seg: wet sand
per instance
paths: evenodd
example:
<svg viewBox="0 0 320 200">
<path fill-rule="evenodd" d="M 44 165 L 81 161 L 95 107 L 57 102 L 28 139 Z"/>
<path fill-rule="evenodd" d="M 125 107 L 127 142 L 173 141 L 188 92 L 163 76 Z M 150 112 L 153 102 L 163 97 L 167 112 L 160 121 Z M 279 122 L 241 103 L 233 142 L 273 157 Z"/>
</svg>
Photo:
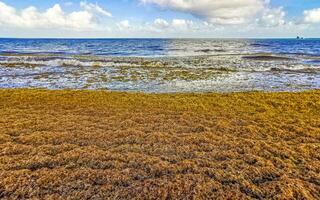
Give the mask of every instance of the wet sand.
<svg viewBox="0 0 320 200">
<path fill-rule="evenodd" d="M 210 199 L 320 199 L 320 91 L 314 91 L 294 93 L 262 93 L 256 92 L 242 93 L 168 94 L 125 93 L 101 91 L 41 90 L 17 90 L 0 90 L 0 198 L 15 199 L 37 198 L 44 199 Z"/>
</svg>

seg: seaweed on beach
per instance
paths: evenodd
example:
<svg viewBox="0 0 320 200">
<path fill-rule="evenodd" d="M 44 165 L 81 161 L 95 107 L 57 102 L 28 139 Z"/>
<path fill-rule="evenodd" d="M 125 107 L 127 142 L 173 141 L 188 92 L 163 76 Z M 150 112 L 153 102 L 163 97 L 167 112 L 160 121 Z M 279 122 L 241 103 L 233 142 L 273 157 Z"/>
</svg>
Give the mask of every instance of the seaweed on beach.
<svg viewBox="0 0 320 200">
<path fill-rule="evenodd" d="M 263 93 L 257 92 L 221 94 L 157 94 L 125 93 L 98 91 L 74 91 L 22 90 L 0 90 L 0 197 L 6 199 L 234 199 L 319 199 L 320 189 L 320 91 L 293 93 Z"/>
</svg>

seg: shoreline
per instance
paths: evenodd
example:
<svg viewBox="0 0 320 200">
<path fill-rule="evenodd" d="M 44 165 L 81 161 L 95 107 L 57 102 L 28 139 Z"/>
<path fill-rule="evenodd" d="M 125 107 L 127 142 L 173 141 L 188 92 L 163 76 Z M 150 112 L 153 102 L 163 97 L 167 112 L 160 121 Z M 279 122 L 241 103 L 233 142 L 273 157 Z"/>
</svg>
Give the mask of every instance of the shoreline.
<svg viewBox="0 0 320 200">
<path fill-rule="evenodd" d="M 285 199 L 295 198 L 312 199 L 320 198 L 319 156 L 320 142 L 320 90 L 297 92 L 247 92 L 225 93 L 183 93 L 151 94 L 147 93 L 82 90 L 10 89 L 0 89 L 0 198 L 27 198 L 58 199 L 74 198 L 119 199 L 145 198 L 152 199 L 184 199 L 231 198 L 235 199 L 256 198 L 272 199 L 276 198 Z"/>
<path fill-rule="evenodd" d="M 51 93 L 58 92 L 64 92 L 87 93 L 91 93 L 100 92 L 109 94 L 110 93 L 120 94 L 137 95 L 171 95 L 169 96 L 176 95 L 182 96 L 203 95 L 226 95 L 247 94 L 292 94 L 315 93 L 319 93 L 320 89 L 293 90 L 291 91 L 278 91 L 258 90 L 236 91 L 209 91 L 187 92 L 149 92 L 134 90 L 119 90 L 97 89 L 81 89 L 67 88 L 57 89 L 37 88 L 0 88 L 0 92 L 16 91 L 35 92 L 53 92 Z"/>
</svg>

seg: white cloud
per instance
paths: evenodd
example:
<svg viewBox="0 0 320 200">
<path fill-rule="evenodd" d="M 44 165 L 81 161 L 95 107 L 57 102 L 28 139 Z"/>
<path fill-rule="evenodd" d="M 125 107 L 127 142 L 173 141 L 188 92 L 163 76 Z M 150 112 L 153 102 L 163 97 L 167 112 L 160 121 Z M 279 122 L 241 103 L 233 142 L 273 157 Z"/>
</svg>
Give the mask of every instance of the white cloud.
<svg viewBox="0 0 320 200">
<path fill-rule="evenodd" d="M 320 23 L 320 8 L 314 8 L 316 9 L 306 10 L 305 10 L 303 14 L 304 14 L 304 20 L 302 20 L 306 23 Z"/>
<path fill-rule="evenodd" d="M 192 28 L 193 22 L 189 20 L 181 19 L 173 19 L 172 22 L 172 24 L 171 24 L 174 29 L 185 30 L 190 29 L 188 28 Z"/>
<path fill-rule="evenodd" d="M 132 28 L 131 24 L 130 26 L 130 21 L 128 20 L 124 20 L 118 23 L 117 24 L 118 29 L 121 30 L 127 30 Z"/>
<path fill-rule="evenodd" d="M 269 27 L 275 27 L 282 26 L 286 24 L 286 22 L 284 18 L 286 14 L 283 10 L 283 8 L 281 7 L 277 8 L 273 8 L 273 9 L 266 8 L 263 12 L 261 18 L 257 19 L 258 24 L 262 26 Z"/>
<path fill-rule="evenodd" d="M 160 30 L 166 29 L 170 27 L 170 25 L 166 20 L 158 18 L 159 19 L 156 19 L 153 23 L 153 27 Z"/>
<path fill-rule="evenodd" d="M 21 28 L 42 28 L 53 29 L 57 28 L 62 29 L 81 30 L 92 29 L 97 30 L 101 28 L 96 20 L 98 16 L 110 16 L 112 15 L 97 5 L 92 4 L 88 4 L 85 2 L 81 2 L 80 7 L 81 5 L 82 10 L 69 13 L 64 12 L 59 4 L 56 4 L 52 7 L 41 13 L 36 7 L 31 6 L 20 11 L 18 11 L 13 7 L 9 6 L 4 3 L 0 1 L 0 26 L 6 27 Z"/>
<path fill-rule="evenodd" d="M 100 5 L 88 3 L 86 1 L 82 1 L 81 3 L 80 1 L 80 7 L 86 11 L 90 13 L 95 13 L 100 14 L 104 16 L 112 17 L 112 14 L 108 12 L 99 6 Z"/>
<path fill-rule="evenodd" d="M 260 11 L 262 11 L 269 2 L 269 0 L 141 0 L 139 1 L 145 4 L 153 4 L 165 9 L 167 9 L 189 13 L 195 16 L 205 20 L 211 23 L 218 24 L 240 24 L 248 22 L 253 19 L 256 14 Z"/>
<path fill-rule="evenodd" d="M 189 20 L 181 19 L 172 19 L 172 21 L 168 22 L 169 21 L 159 18 L 155 20 L 154 21 L 152 24 L 147 25 L 147 29 L 151 31 L 159 32 L 166 31 L 184 31 L 193 30 L 195 27 L 193 21 Z"/>
</svg>

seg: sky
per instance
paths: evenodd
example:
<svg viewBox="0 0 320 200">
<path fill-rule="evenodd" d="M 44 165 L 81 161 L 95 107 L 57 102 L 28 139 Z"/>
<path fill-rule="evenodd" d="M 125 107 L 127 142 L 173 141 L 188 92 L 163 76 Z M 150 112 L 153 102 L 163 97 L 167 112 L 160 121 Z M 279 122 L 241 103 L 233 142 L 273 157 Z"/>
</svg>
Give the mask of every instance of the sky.
<svg viewBox="0 0 320 200">
<path fill-rule="evenodd" d="M 316 38 L 320 36 L 320 0 L 79 0 L 0 0 L 0 37 L 39 38 L 143 38 L 259 38 L 287 38 L 299 36 Z"/>
</svg>

